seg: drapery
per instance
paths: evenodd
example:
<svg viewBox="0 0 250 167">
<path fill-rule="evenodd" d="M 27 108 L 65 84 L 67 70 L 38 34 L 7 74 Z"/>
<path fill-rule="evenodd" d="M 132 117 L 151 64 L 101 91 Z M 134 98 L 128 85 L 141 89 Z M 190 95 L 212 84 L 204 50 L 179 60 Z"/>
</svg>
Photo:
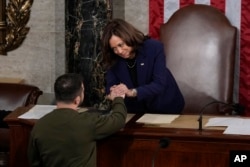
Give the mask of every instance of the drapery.
<svg viewBox="0 0 250 167">
<path fill-rule="evenodd" d="M 166 22 L 174 12 L 178 9 L 191 4 L 206 4 L 215 7 L 224 13 L 232 24 L 238 29 L 237 45 L 236 52 L 236 61 L 235 82 L 234 101 L 238 102 L 245 107 L 245 115 L 250 117 L 250 1 L 248 0 L 149 0 L 149 34 L 152 38 L 159 39 L 159 28 L 161 24 Z"/>
</svg>

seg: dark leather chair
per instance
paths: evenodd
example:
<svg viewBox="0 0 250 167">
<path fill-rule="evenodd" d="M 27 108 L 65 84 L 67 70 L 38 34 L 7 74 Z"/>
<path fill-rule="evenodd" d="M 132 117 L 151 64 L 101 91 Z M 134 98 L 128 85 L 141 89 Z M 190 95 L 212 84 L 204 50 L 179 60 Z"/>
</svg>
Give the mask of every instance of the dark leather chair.
<svg viewBox="0 0 250 167">
<path fill-rule="evenodd" d="M 7 115 L 10 112 L 15 110 L 16 108 L 29 105 L 36 104 L 40 95 L 42 95 L 43 92 L 37 87 L 32 85 L 25 84 L 5 83 L 0 83 L 0 111 L 1 116 Z M 4 123 L 3 118 L 0 119 L 2 127 L 0 127 L 0 152 L 1 156 L 3 156 L 7 157 L 7 155 L 9 151 L 10 142 L 9 135 L 9 130 Z M 0 159 L 1 163 L 6 163 L 7 160 Z M 3 154 L 6 153 L 6 155 Z"/>
<path fill-rule="evenodd" d="M 167 66 L 172 72 L 184 96 L 186 103 L 182 114 L 196 114 L 200 113 L 202 108 L 211 102 L 216 101 L 222 102 L 228 104 L 233 104 L 234 74 L 236 39 L 237 29 L 231 25 L 229 21 L 224 14 L 215 8 L 207 5 L 202 5 L 196 4 L 181 8 L 174 13 L 166 23 L 161 26 L 160 31 L 160 39 L 164 44 Z M 219 114 L 228 109 L 227 105 L 222 105 L 219 103 L 214 103 L 206 107 L 203 112 L 207 114 Z"/>
</svg>

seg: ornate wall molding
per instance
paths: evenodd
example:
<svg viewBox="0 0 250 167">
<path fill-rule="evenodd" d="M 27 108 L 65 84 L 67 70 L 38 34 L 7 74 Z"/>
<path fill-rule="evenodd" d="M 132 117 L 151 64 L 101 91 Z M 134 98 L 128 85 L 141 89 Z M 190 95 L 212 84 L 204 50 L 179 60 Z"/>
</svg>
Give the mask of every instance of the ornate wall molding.
<svg viewBox="0 0 250 167">
<path fill-rule="evenodd" d="M 0 55 L 7 55 L 7 52 L 11 51 L 18 48 L 23 42 L 30 29 L 30 28 L 26 26 L 28 22 L 30 17 L 31 7 L 33 3 L 33 0 L 9 0 L 6 8 L 6 0 L 0 0 L 0 51 Z"/>
</svg>

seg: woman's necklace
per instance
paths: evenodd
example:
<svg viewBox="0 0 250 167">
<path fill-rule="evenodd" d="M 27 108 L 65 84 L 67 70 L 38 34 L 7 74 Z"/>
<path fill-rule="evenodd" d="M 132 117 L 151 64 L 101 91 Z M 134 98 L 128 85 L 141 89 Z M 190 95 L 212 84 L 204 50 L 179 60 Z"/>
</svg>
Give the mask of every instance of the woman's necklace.
<svg viewBox="0 0 250 167">
<path fill-rule="evenodd" d="M 127 63 L 126 61 L 128 68 L 134 68 L 136 64 L 136 59 L 131 59 L 133 60 L 127 60 Z"/>
</svg>

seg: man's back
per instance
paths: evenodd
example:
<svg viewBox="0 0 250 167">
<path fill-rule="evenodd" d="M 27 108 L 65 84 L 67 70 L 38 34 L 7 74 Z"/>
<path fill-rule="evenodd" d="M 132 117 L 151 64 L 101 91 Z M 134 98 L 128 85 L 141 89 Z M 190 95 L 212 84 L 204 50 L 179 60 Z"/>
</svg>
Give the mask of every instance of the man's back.
<svg viewBox="0 0 250 167">
<path fill-rule="evenodd" d="M 123 102 L 123 98 L 116 98 L 113 102 L 114 109 L 112 113 L 107 115 L 103 115 L 98 112 L 92 111 L 90 110 L 85 112 L 79 113 L 72 109 L 68 109 L 64 108 L 55 110 L 42 118 L 36 123 L 32 131 L 31 136 L 29 148 L 29 156 L 32 161 L 32 166 L 54 167 L 70 167 L 68 166 L 75 167 L 83 166 L 86 167 L 96 167 L 96 140 L 101 139 L 117 131 L 123 127 L 125 123 L 126 117 L 126 108 Z"/>
</svg>

